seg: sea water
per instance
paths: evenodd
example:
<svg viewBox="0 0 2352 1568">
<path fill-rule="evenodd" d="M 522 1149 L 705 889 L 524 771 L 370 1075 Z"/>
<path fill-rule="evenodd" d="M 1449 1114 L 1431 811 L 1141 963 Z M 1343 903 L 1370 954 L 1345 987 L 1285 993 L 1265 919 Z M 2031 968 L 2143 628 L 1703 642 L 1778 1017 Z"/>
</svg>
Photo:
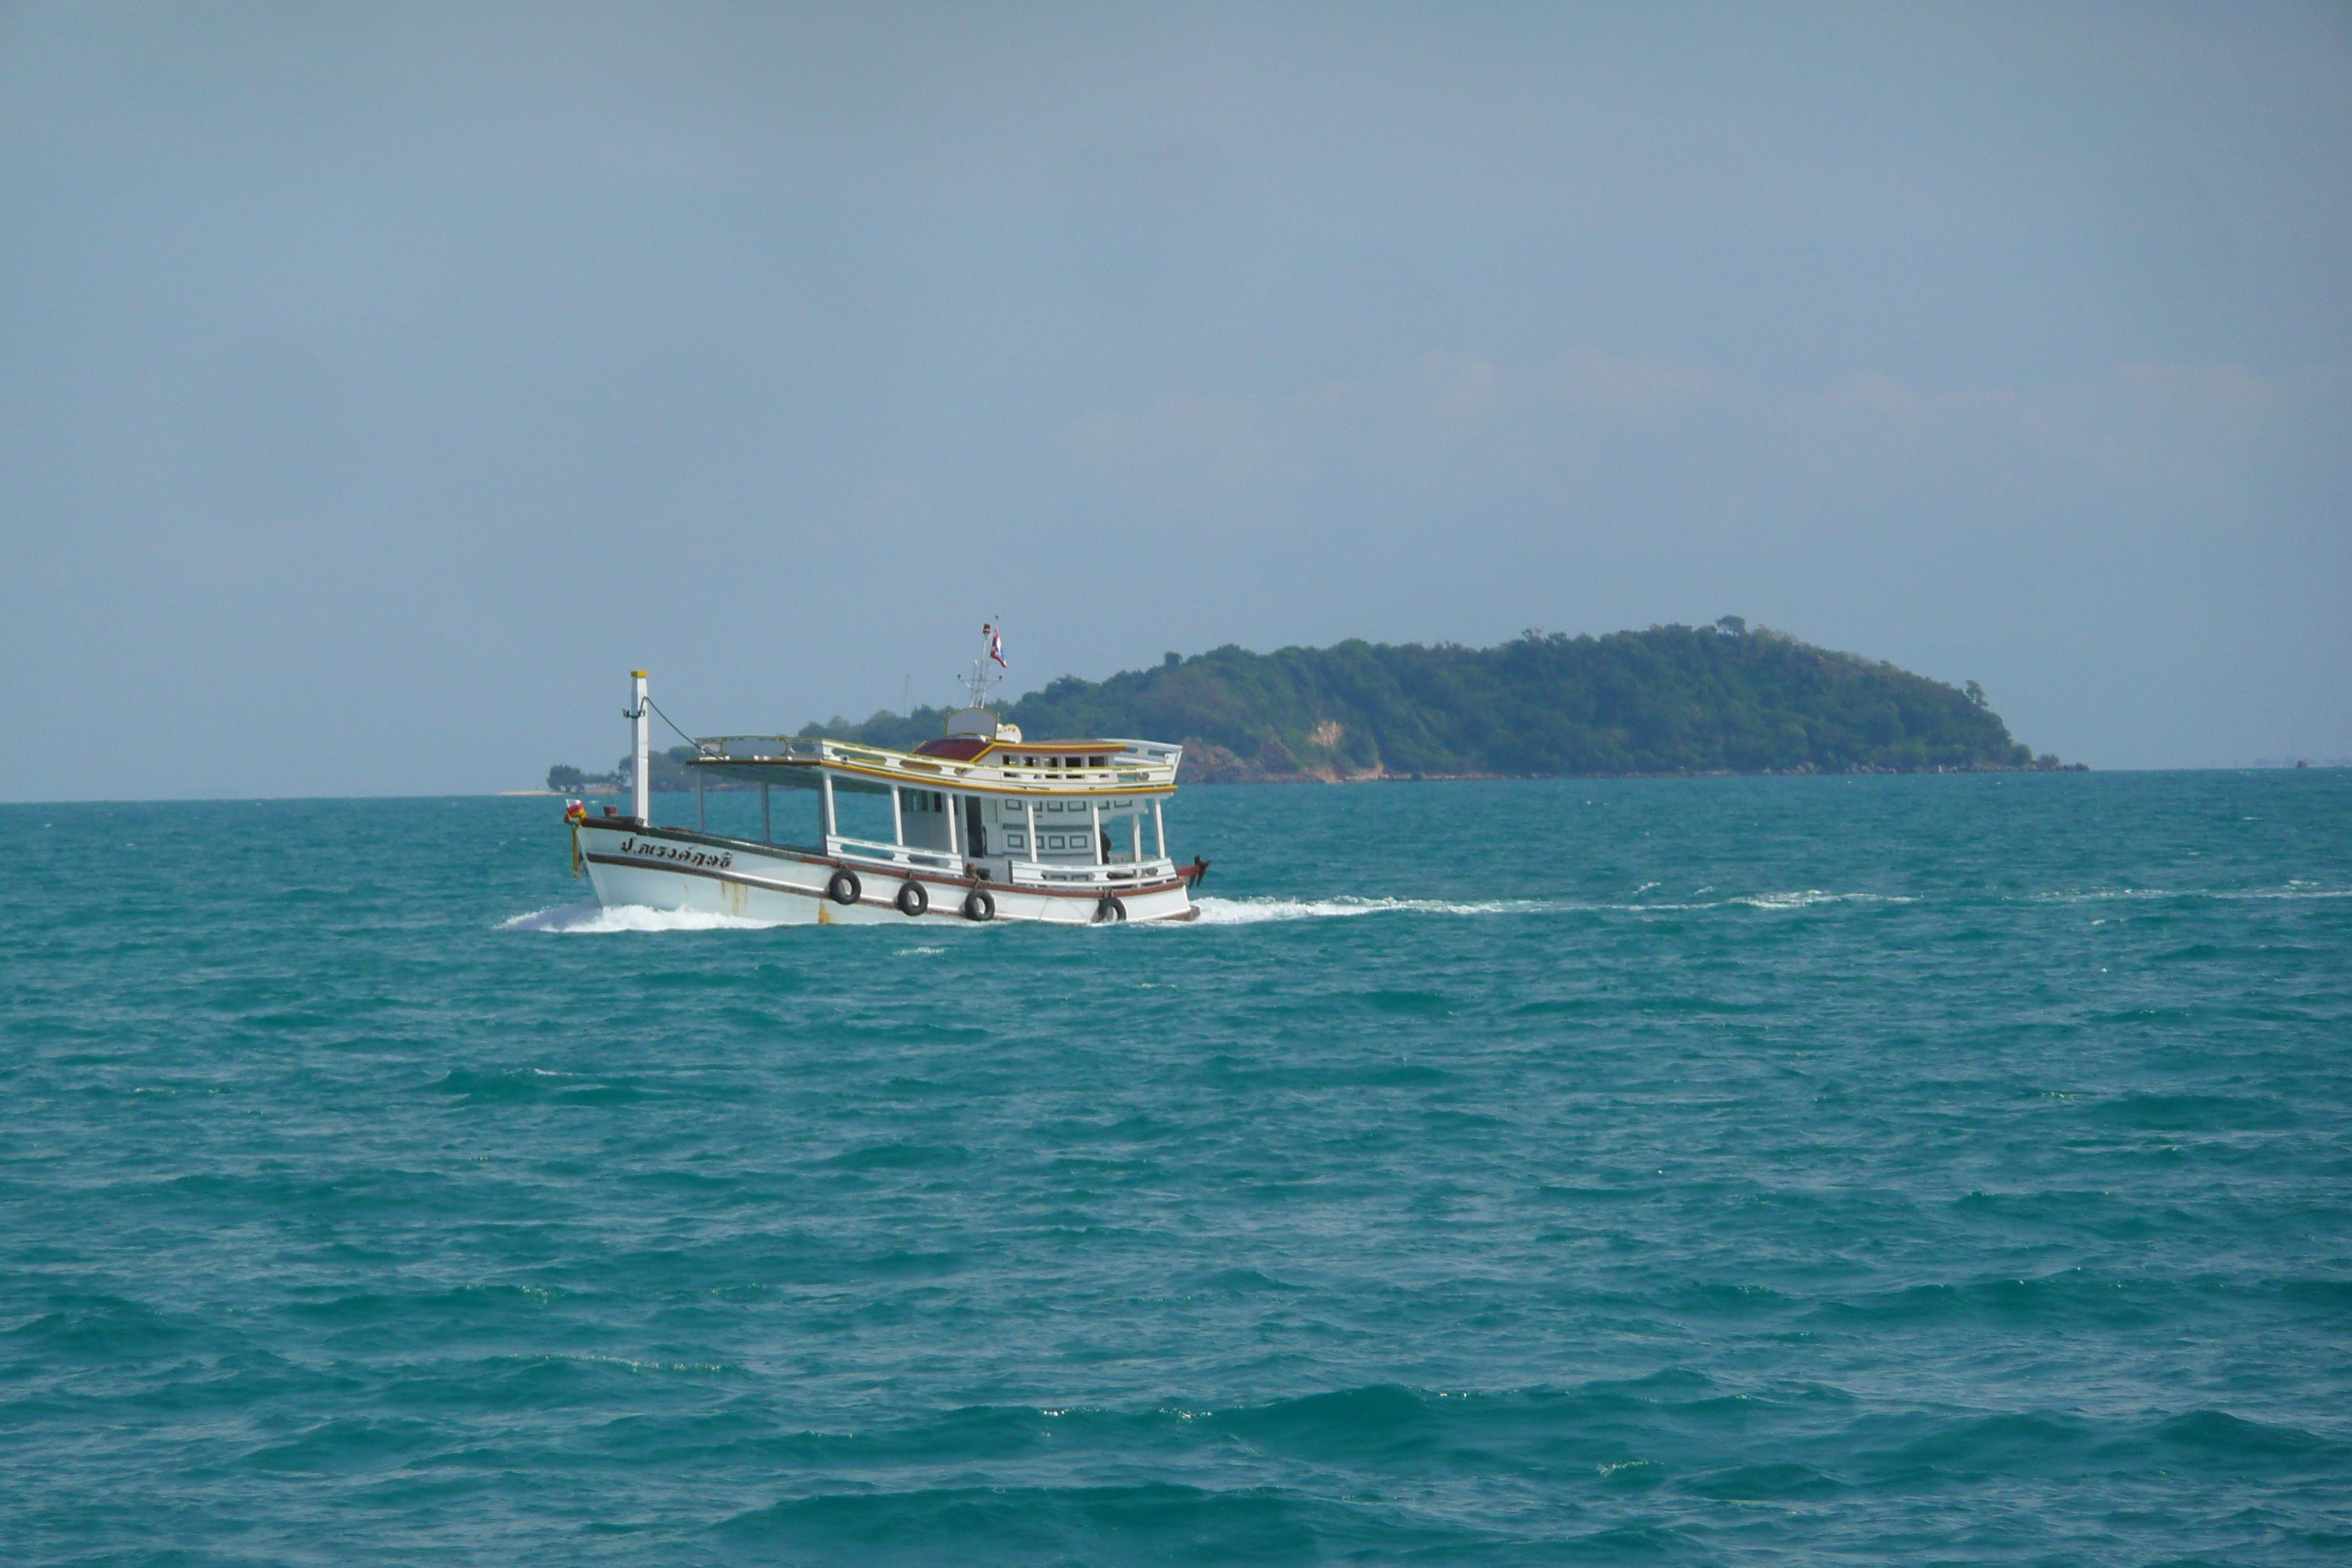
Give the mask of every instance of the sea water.
<svg viewBox="0 0 2352 1568">
<path fill-rule="evenodd" d="M 489 799 L 5 806 L 0 931 L 0 1556 L 16 1563 L 856 1563 L 1777 1562 L 2340 1563 L 2352 1557 L 2352 773 L 1508 782 L 1185 790 L 1168 812 L 1171 848 L 1215 862 L 1192 926 L 760 928 L 585 903 L 555 801 Z M 713 828 L 753 830 L 751 797 L 716 796 Z"/>
</svg>

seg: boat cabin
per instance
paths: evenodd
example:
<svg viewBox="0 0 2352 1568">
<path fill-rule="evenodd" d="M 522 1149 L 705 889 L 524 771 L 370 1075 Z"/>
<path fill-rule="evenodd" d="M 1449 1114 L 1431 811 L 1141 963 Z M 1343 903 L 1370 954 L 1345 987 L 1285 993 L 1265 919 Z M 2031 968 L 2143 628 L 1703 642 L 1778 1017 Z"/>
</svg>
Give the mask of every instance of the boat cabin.
<svg viewBox="0 0 2352 1568">
<path fill-rule="evenodd" d="M 984 709 L 969 708 L 951 715 L 946 734 L 906 752 L 822 738 L 727 735 L 697 740 L 698 827 L 701 826 L 700 784 L 710 775 L 756 783 L 761 790 L 762 842 L 773 844 L 772 794 L 777 788 L 814 791 L 822 855 L 848 863 L 974 876 L 1007 886 L 1080 886 L 1110 891 L 1176 875 L 1167 854 L 1160 801 L 1173 791 L 1182 747 L 1129 739 L 1087 739 L 1033 742 Z M 844 833 L 839 795 L 883 795 L 889 801 L 889 838 Z"/>
</svg>

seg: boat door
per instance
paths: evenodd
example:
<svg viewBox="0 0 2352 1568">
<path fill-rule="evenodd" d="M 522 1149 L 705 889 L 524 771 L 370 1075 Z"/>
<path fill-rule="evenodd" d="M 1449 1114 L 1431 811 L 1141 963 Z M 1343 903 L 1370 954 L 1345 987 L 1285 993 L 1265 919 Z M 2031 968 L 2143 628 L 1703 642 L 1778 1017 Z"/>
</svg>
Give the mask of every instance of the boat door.
<svg viewBox="0 0 2352 1568">
<path fill-rule="evenodd" d="M 986 830 L 982 818 L 982 805 L 981 798 L 976 796 L 965 796 L 966 818 L 966 831 L 965 841 L 968 854 L 974 858 L 984 858 L 989 854 Z"/>
</svg>

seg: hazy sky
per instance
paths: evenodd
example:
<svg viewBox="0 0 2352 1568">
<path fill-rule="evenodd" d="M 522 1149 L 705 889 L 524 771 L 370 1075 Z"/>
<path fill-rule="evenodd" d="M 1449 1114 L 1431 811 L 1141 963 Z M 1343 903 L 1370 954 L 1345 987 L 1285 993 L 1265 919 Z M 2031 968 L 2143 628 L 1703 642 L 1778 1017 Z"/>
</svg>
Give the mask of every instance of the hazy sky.
<svg viewBox="0 0 2352 1568">
<path fill-rule="evenodd" d="M 71 5 L 0 8 L 0 647 L 13 679 L 0 798 L 467 792 L 533 784 L 555 760 L 603 766 L 625 750 L 625 672 L 649 666 L 663 707 L 698 731 L 761 731 L 949 696 L 980 621 L 1003 616 L 1018 689 L 1222 645 L 1506 638 L 1525 627 L 1594 632 L 1731 614 L 1954 681 L 1979 679 L 2021 740 L 2106 767 L 2352 754 L 2352 11 L 2343 6 L 935 6 L 551 8 Z"/>
</svg>

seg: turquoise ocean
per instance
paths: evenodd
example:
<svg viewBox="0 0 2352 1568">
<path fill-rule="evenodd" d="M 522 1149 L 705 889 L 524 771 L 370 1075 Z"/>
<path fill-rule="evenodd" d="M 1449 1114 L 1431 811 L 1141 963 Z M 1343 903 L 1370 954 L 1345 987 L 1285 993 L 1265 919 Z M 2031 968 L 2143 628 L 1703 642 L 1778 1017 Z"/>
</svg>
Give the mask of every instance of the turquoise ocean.
<svg viewBox="0 0 2352 1568">
<path fill-rule="evenodd" d="M 559 801 L 496 799 L 1 806 L 0 955 L 0 1559 L 15 1563 L 2315 1563 L 2352 1562 L 2352 772 L 1516 782 L 1186 789 L 1168 812 L 1171 850 L 1212 858 L 1202 921 L 1186 927 L 767 929 L 597 912 L 571 874 Z M 755 822 L 751 797 L 719 796 L 715 830 Z"/>
</svg>

